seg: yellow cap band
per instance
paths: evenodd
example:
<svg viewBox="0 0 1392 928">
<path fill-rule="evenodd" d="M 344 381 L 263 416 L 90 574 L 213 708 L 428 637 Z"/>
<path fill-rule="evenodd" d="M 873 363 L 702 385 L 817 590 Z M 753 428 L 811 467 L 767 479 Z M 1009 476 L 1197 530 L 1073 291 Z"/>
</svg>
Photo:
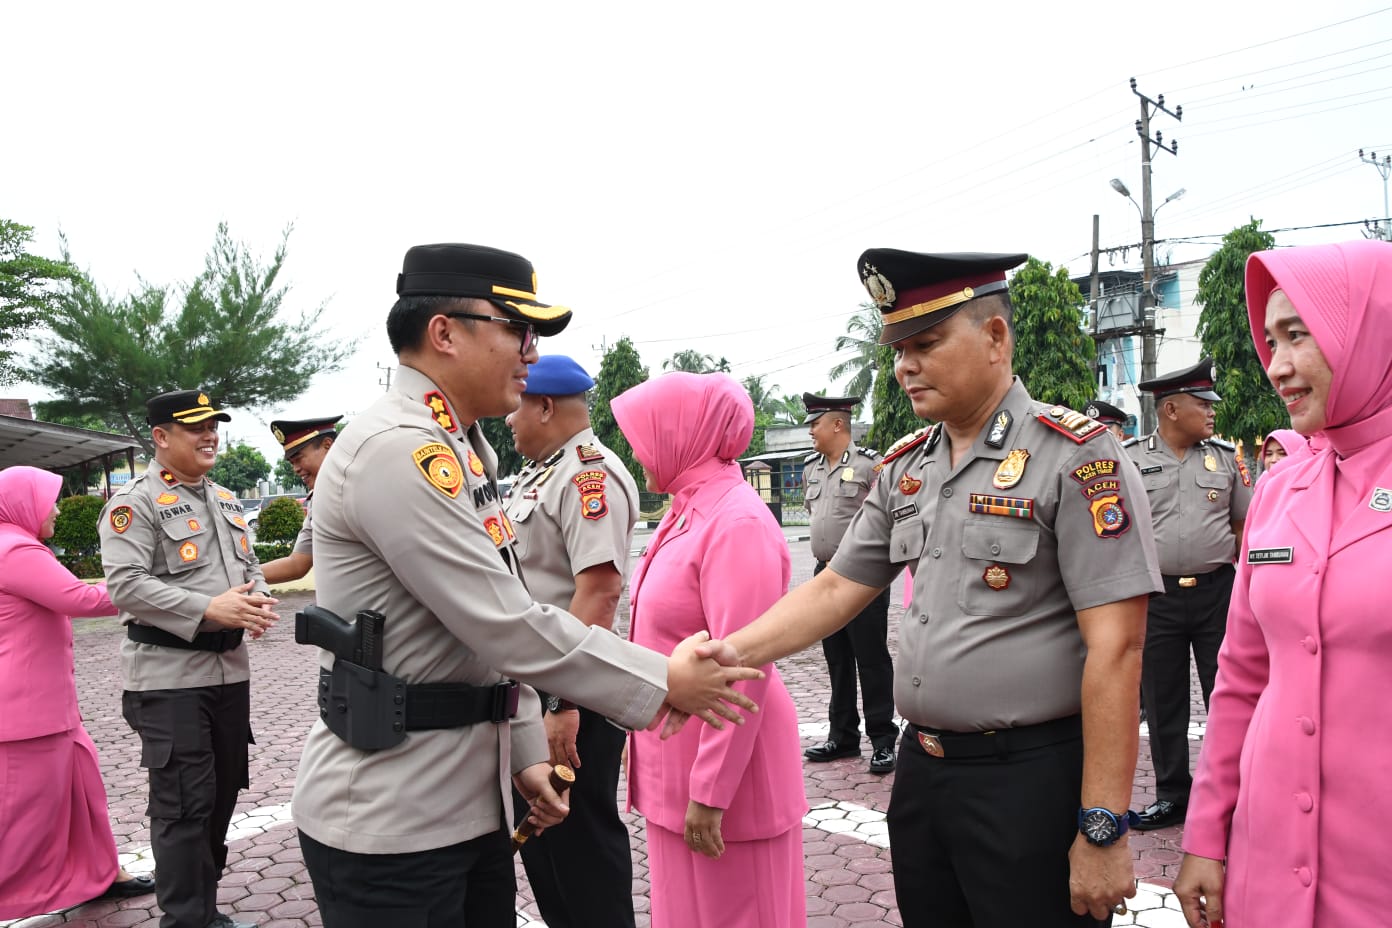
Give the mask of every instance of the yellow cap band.
<svg viewBox="0 0 1392 928">
<path fill-rule="evenodd" d="M 537 300 L 535 292 L 528 292 L 505 287 L 497 285 L 492 285 L 492 291 L 494 295 L 510 296 L 527 300 Z"/>
<path fill-rule="evenodd" d="M 549 321 L 565 315 L 571 311 L 568 307 L 559 306 L 543 307 L 516 303 L 509 301 L 504 301 L 506 305 L 510 307 L 525 317 L 543 321 Z"/>
<path fill-rule="evenodd" d="M 967 287 L 959 291 L 922 303 L 883 315 L 883 324 L 892 324 L 935 312 L 967 301 L 973 298 L 975 292 L 973 288 Z"/>
</svg>

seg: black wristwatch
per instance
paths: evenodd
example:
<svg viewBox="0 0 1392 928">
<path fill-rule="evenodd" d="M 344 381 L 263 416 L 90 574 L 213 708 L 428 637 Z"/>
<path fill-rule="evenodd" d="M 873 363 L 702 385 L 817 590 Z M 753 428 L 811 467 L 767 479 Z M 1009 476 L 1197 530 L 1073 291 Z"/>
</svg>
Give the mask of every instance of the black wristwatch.
<svg viewBox="0 0 1392 928">
<path fill-rule="evenodd" d="M 1139 818 L 1136 812 L 1128 810 L 1119 816 L 1104 807 L 1080 808 L 1078 814 L 1078 829 L 1087 841 L 1095 846 L 1107 847 L 1112 845 L 1131 828 L 1139 823 Z"/>
<path fill-rule="evenodd" d="M 548 695 L 545 702 L 545 710 L 550 713 L 555 713 L 563 711 L 575 710 L 579 707 L 572 702 L 553 695 Z"/>
</svg>

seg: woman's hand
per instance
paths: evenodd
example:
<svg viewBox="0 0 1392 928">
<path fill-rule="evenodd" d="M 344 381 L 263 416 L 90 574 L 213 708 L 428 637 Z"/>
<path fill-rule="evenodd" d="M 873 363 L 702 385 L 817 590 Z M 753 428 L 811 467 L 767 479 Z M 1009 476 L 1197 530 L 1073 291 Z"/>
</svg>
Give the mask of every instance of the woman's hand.
<svg viewBox="0 0 1392 928">
<path fill-rule="evenodd" d="M 1185 918 L 1190 928 L 1223 928 L 1223 894 L 1225 870 L 1223 861 L 1185 853 L 1180 871 L 1173 885 L 1173 890 L 1179 901 Z"/>
<path fill-rule="evenodd" d="M 725 852 L 721 828 L 723 809 L 708 806 L 692 800 L 688 805 L 684 829 L 685 842 L 691 850 L 717 860 Z"/>
</svg>

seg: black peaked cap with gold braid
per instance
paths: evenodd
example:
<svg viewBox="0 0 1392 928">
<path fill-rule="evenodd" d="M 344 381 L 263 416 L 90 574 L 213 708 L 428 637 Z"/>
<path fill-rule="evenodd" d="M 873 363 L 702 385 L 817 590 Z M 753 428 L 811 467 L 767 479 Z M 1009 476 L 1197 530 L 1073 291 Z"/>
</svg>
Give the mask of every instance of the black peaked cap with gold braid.
<svg viewBox="0 0 1392 928">
<path fill-rule="evenodd" d="M 973 299 L 1008 289 L 1004 272 L 1026 261 L 1027 254 L 969 253 L 920 253 L 884 248 L 866 250 L 858 260 L 857 271 L 872 300 L 881 312 L 883 325 L 878 344 L 890 345 L 947 320 Z"/>
<path fill-rule="evenodd" d="M 470 244 L 443 243 L 413 246 L 406 253 L 397 283 L 397 296 L 446 296 L 469 297 L 487 300 L 508 316 L 532 324 L 541 336 L 550 337 L 560 333 L 570 322 L 571 310 L 567 307 L 544 304 L 537 300 L 537 279 L 532 263 L 520 255 L 491 247 Z"/>
<path fill-rule="evenodd" d="M 231 416 L 224 411 L 214 408 L 206 392 L 199 390 L 183 390 L 164 393 L 150 398 L 146 401 L 147 423 L 152 427 L 174 422 L 186 424 L 196 424 L 211 418 L 226 422 L 231 421 Z"/>
</svg>

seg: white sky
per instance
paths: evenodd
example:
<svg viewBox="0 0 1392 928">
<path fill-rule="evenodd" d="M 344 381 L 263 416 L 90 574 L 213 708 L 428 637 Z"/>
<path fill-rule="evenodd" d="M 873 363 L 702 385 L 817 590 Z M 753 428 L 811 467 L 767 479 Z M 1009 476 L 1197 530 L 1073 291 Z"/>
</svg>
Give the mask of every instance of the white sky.
<svg viewBox="0 0 1392 928">
<path fill-rule="evenodd" d="M 274 452 L 266 420 L 362 410 L 380 393 L 378 364 L 392 364 L 383 324 L 404 250 L 414 243 L 463 240 L 517 250 L 537 265 L 541 299 L 574 307 L 573 324 L 541 351 L 570 353 L 596 373 L 603 345 L 630 335 L 650 369 L 685 347 L 729 358 L 736 376 L 763 374 L 785 394 L 827 389 L 835 338 L 864 297 L 854 266 L 862 249 L 1025 251 L 1084 274 L 1094 212 L 1101 215 L 1103 247 L 1140 241 L 1138 212 L 1107 185 L 1119 176 L 1140 200 L 1139 103 L 1127 83 L 1185 109 L 1181 124 L 1161 114 L 1151 127 L 1180 142 L 1179 155 L 1155 154 L 1154 202 L 1183 186 L 1188 194 L 1157 213 L 1157 238 L 1201 237 L 1157 252 L 1176 261 L 1204 257 L 1224 232 L 1256 215 L 1271 229 L 1360 220 L 1382 214 L 1383 182 L 1356 149 L 1392 152 L 1392 6 L 1383 1 L 1122 3 L 712 3 L 440 3 L 8 4 L 0 21 L 0 66 L 7 78 L 7 138 L 0 150 L 0 215 L 35 227 L 34 251 L 56 256 L 61 229 L 79 262 L 108 292 L 189 279 L 199 271 L 218 222 L 266 257 L 293 222 L 286 276 L 292 309 L 327 302 L 331 332 L 363 338 L 356 358 L 285 409 L 240 411 L 224 433 Z M 1276 234 L 1282 245 L 1358 238 L 1358 226 Z M 7 393 L 43 398 L 24 384 Z"/>
</svg>

